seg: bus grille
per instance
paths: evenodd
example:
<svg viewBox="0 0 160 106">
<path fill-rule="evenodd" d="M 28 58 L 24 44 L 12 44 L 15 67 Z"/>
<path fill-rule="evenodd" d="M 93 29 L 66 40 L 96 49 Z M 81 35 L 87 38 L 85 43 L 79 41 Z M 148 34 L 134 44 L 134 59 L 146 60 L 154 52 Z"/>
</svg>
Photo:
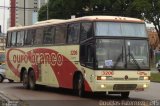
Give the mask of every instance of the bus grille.
<svg viewBox="0 0 160 106">
<path fill-rule="evenodd" d="M 113 90 L 135 90 L 137 86 L 137 84 L 115 84 L 113 88 Z"/>
</svg>

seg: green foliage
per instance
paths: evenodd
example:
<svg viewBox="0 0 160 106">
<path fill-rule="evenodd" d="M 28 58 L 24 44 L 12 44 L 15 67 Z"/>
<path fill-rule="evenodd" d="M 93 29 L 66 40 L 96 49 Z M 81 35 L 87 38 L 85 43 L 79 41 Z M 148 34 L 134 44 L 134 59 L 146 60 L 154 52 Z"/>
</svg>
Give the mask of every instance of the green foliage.
<svg viewBox="0 0 160 106">
<path fill-rule="evenodd" d="M 133 8 L 137 11 L 142 14 L 143 18 L 148 21 L 153 23 L 158 34 L 159 42 L 160 40 L 160 0 L 135 0 L 133 3 Z"/>
<path fill-rule="evenodd" d="M 159 82 L 160 84 L 160 73 L 151 73 L 151 81 L 155 82 Z"/>
<path fill-rule="evenodd" d="M 46 20 L 47 18 L 47 12 L 46 8 L 47 8 L 45 4 L 44 6 L 42 6 L 40 10 L 37 12 L 39 13 L 38 18 L 39 21 Z"/>
<path fill-rule="evenodd" d="M 76 17 L 84 16 L 89 15 L 117 15 L 126 16 L 130 16 L 130 14 L 129 14 L 131 9 L 129 9 L 131 4 L 132 4 L 133 0 L 68 0 L 49 0 L 48 6 L 49 8 L 49 18 L 53 18 L 66 19 L 71 17 L 71 15 L 76 15 Z M 39 14 L 39 20 L 42 20 L 47 19 L 42 17 L 46 17 L 44 12 L 46 11 L 47 6 L 44 6 L 40 9 Z"/>
</svg>

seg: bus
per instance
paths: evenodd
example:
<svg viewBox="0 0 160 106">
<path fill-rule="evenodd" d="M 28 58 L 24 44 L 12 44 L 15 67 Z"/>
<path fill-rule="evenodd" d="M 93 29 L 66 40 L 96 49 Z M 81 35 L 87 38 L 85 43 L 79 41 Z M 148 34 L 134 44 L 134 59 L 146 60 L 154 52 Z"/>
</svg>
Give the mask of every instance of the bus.
<svg viewBox="0 0 160 106">
<path fill-rule="evenodd" d="M 113 16 L 86 16 L 78 18 L 65 20 L 52 20 L 40 22 L 36 24 L 28 26 L 14 27 L 9 29 L 7 33 L 6 52 L 6 77 L 15 81 L 20 81 L 26 89 L 36 89 L 37 85 L 42 85 L 49 86 L 57 88 L 61 88 L 72 89 L 76 95 L 81 96 L 85 96 L 86 92 L 101 93 L 112 94 L 118 94 L 121 96 L 126 98 L 129 97 L 130 91 L 142 91 L 149 87 L 150 81 L 149 47 L 148 38 L 144 21 L 139 19 L 127 17 Z"/>
</svg>

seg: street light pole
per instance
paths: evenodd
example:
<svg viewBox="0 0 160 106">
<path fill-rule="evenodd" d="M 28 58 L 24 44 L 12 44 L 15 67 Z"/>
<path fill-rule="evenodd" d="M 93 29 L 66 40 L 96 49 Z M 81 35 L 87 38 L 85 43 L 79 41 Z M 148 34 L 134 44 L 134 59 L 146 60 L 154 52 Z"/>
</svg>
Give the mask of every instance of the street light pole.
<svg viewBox="0 0 160 106">
<path fill-rule="evenodd" d="M 3 13 L 4 11 L 3 20 L 3 33 L 5 33 L 5 0 L 4 0 L 4 4 Z"/>
<path fill-rule="evenodd" d="M 47 1 L 47 21 L 49 18 L 49 11 L 48 4 L 48 0 Z"/>
<path fill-rule="evenodd" d="M 25 25 L 25 7 L 26 9 L 25 4 L 25 0 L 24 1 L 24 27 Z"/>
</svg>

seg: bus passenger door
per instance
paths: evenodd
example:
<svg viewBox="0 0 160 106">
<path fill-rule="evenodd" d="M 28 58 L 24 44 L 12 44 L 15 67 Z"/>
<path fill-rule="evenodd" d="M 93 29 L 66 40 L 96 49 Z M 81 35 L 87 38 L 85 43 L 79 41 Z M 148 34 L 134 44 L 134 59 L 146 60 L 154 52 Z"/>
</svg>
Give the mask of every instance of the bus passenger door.
<svg viewBox="0 0 160 106">
<path fill-rule="evenodd" d="M 94 57 L 94 48 L 92 43 L 88 43 L 90 44 L 81 45 L 80 52 L 80 59 L 81 65 L 82 65 L 89 68 L 93 68 L 94 63 L 93 65 Z"/>
</svg>

